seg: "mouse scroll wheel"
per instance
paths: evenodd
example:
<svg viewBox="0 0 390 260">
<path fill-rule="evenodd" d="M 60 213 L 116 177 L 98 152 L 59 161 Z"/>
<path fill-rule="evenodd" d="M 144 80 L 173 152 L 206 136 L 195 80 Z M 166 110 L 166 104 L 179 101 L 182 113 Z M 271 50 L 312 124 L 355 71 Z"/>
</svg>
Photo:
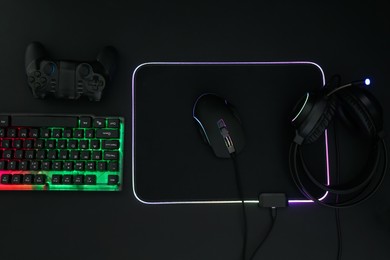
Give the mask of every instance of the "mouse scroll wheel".
<svg viewBox="0 0 390 260">
<path fill-rule="evenodd" d="M 221 136 L 225 136 L 229 134 L 229 131 L 224 127 L 222 128 L 220 128 L 220 133 L 223 135 Z"/>
<path fill-rule="evenodd" d="M 217 122 L 217 125 L 219 129 L 222 136 L 225 137 L 229 135 L 229 130 L 228 132 L 227 127 L 223 119 L 219 119 Z"/>
<path fill-rule="evenodd" d="M 228 148 L 228 151 L 230 154 L 235 152 L 235 150 L 233 142 L 229 134 L 229 131 L 224 127 L 220 129 L 220 132 L 221 134 L 226 147 Z"/>
</svg>

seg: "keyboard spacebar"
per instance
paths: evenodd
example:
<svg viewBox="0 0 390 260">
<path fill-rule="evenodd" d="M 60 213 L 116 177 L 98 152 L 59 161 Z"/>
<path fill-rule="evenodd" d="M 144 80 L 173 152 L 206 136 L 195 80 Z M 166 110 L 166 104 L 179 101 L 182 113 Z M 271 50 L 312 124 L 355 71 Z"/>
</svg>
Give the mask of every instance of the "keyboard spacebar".
<svg viewBox="0 0 390 260">
<path fill-rule="evenodd" d="M 14 126 L 38 127 L 78 127 L 78 119 L 77 117 L 69 116 L 11 116 L 11 125 Z"/>
</svg>

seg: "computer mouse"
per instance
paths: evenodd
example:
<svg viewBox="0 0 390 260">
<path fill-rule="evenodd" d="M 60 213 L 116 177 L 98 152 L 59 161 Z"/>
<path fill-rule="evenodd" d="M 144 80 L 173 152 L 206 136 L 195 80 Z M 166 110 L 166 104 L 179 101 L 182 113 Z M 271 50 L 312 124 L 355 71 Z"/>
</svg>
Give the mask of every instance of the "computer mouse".
<svg viewBox="0 0 390 260">
<path fill-rule="evenodd" d="M 229 158 L 234 154 L 240 153 L 244 147 L 245 143 L 245 138 L 243 128 L 241 124 L 241 121 L 235 108 L 225 99 L 214 94 L 207 93 L 200 96 L 196 101 L 193 108 L 193 116 L 205 140 L 211 147 L 216 156 L 220 158 Z"/>
</svg>

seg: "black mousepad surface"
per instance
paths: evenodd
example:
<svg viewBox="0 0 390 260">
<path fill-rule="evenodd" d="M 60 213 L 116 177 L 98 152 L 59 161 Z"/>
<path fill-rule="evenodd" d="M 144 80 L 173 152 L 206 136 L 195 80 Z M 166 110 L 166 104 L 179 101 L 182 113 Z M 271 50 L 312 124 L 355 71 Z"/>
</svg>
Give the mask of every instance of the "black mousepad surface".
<svg viewBox="0 0 390 260">
<path fill-rule="evenodd" d="M 291 123 L 293 117 L 292 110 L 299 99 L 308 91 L 318 91 L 324 84 L 324 74 L 318 65 L 310 62 L 240 63 L 156 63 L 144 63 L 137 67 L 133 74 L 133 192 L 137 199 L 144 203 L 229 202 L 239 200 L 233 164 L 231 160 L 217 158 L 208 145 L 204 143 L 192 115 L 193 106 L 197 98 L 203 93 L 214 93 L 225 98 L 235 106 L 242 122 L 246 137 L 246 145 L 241 153 L 237 155 L 239 171 L 242 182 L 244 199 L 257 201 L 260 193 L 271 192 L 284 192 L 289 199 L 304 199 L 297 189 L 290 176 L 288 165 L 288 152 L 294 133 Z M 312 146 L 309 165 L 315 168 L 315 174 L 320 179 L 326 178 L 326 168 L 324 136 Z"/>
</svg>

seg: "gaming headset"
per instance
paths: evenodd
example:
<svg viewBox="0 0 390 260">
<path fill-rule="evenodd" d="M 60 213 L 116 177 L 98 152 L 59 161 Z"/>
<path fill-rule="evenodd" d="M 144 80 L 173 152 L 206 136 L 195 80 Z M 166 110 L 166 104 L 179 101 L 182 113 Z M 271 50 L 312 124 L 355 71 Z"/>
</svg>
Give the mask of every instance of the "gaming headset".
<svg viewBox="0 0 390 260">
<path fill-rule="evenodd" d="M 373 95 L 361 86 L 370 84 L 369 80 L 357 81 L 333 88 L 328 84 L 319 93 L 306 93 L 298 102 L 294 109 L 292 123 L 295 129 L 295 136 L 291 145 L 289 159 L 290 172 L 295 183 L 303 195 L 321 205 L 336 208 L 336 213 L 339 229 L 339 217 L 338 208 L 350 207 L 364 201 L 373 195 L 383 181 L 387 167 L 387 148 L 384 140 L 383 121 L 383 113 L 380 105 Z M 368 137 L 375 148 L 369 159 L 369 172 L 364 179 L 341 185 L 330 185 L 321 183 L 311 173 L 305 163 L 301 147 L 316 142 L 326 130 L 335 117 L 336 111 L 340 112 L 341 119 L 345 122 L 353 121 Z M 242 259 L 246 260 L 247 222 L 246 212 L 236 157 L 236 149 L 241 150 L 244 143 L 240 120 L 224 99 L 211 94 L 204 94 L 196 100 L 193 110 L 193 116 L 206 141 L 213 149 L 217 157 L 224 158 L 231 158 L 234 166 L 237 187 L 241 202 L 243 213 L 243 226 L 244 232 L 243 236 Z M 268 205 L 271 210 L 272 221 L 267 233 L 251 255 L 250 260 L 254 258 L 272 230 L 276 219 L 276 207 L 285 207 L 287 203 L 284 194 L 264 194 L 271 197 L 272 204 Z M 319 199 L 308 190 L 307 183 L 328 195 L 333 194 Z M 338 260 L 341 255 L 341 234 L 339 230 Z M 377 173 L 381 158 L 384 163 L 381 173 Z M 260 195 L 259 206 L 266 206 L 261 201 Z M 275 204 L 279 197 L 282 204 Z M 334 197 L 336 201 L 330 201 L 329 197 Z"/>
<path fill-rule="evenodd" d="M 293 111 L 292 125 L 295 127 L 295 136 L 290 147 L 289 164 L 292 177 L 299 190 L 308 198 L 322 205 L 335 208 L 340 208 L 352 206 L 364 201 L 374 194 L 384 179 L 387 167 L 387 151 L 386 144 L 384 140 L 383 119 L 383 114 L 382 107 L 372 94 L 361 86 L 370 85 L 370 79 L 362 81 L 355 81 L 341 86 L 337 86 L 333 88 L 328 85 L 323 88 L 320 92 L 314 93 L 306 93 L 298 102 Z M 338 185 L 331 184 L 326 185 L 317 180 L 310 172 L 304 161 L 302 150 L 302 146 L 313 143 L 323 134 L 335 117 L 336 111 L 342 111 L 337 115 L 340 115 L 341 120 L 347 123 L 351 121 L 360 128 L 371 141 L 374 148 L 370 155 L 369 166 L 369 172 L 364 179 L 356 184 L 356 180 L 348 184 Z M 308 183 L 313 186 L 337 198 L 335 202 L 329 202 L 328 199 L 319 199 L 310 192 L 307 186 Z M 380 161 L 384 161 L 382 170 L 377 174 Z"/>
</svg>

